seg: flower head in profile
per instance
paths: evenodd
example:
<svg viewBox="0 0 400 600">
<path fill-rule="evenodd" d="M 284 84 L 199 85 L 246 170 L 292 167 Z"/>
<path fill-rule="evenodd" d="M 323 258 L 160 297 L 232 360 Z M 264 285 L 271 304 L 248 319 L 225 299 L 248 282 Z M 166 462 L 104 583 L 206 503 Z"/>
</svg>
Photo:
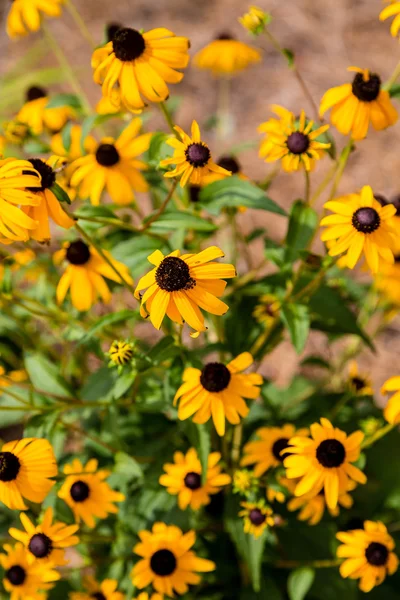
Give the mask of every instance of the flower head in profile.
<svg viewBox="0 0 400 600">
<path fill-rule="evenodd" d="M 393 217 L 397 211 L 393 204 L 382 207 L 380 203 L 375 199 L 370 186 L 364 186 L 360 193 L 347 195 L 325 203 L 325 208 L 331 210 L 334 214 L 323 218 L 320 225 L 328 228 L 321 234 L 321 240 L 327 242 L 336 241 L 329 249 L 329 256 L 336 256 L 346 252 L 347 266 L 352 270 L 355 266 L 363 253 L 368 266 L 373 273 L 377 273 L 382 262 L 393 264 L 394 260 L 393 250 L 399 235 L 395 228 Z"/>
<path fill-rule="evenodd" d="M 314 169 L 315 161 L 322 158 L 325 152 L 332 144 L 318 140 L 318 138 L 329 129 L 329 125 L 323 125 L 313 130 L 314 122 L 307 120 L 303 109 L 298 118 L 292 113 L 279 105 L 273 105 L 272 109 L 280 118 L 272 118 L 260 125 L 258 131 L 267 135 L 261 143 L 259 154 L 267 163 L 281 160 L 282 168 L 289 173 L 303 168 L 307 171 Z"/>
<path fill-rule="evenodd" d="M 110 474 L 109 470 L 98 469 L 98 461 L 94 459 L 89 460 L 84 466 L 79 459 L 74 459 L 71 464 L 64 466 L 64 473 L 67 477 L 57 495 L 66 502 L 74 514 L 77 523 L 83 522 L 90 528 L 95 528 L 95 517 L 101 519 L 107 518 L 108 514 L 116 514 L 118 510 L 114 503 L 124 501 L 125 497 L 122 493 L 112 490 L 108 483 L 105 481 Z"/>
<path fill-rule="evenodd" d="M 61 130 L 69 119 L 73 119 L 76 115 L 74 109 L 67 105 L 47 108 L 50 99 L 47 92 L 43 87 L 33 86 L 26 91 L 26 102 L 16 116 L 16 121 L 21 124 L 28 126 L 32 134 L 36 136 L 41 135 L 46 129 L 50 132 L 56 132 Z"/>
<path fill-rule="evenodd" d="M 317 495 L 323 488 L 328 509 L 333 509 L 337 507 L 339 496 L 349 490 L 349 481 L 352 480 L 363 485 L 367 480 L 365 474 L 353 464 L 358 460 L 364 435 L 361 431 L 357 431 L 348 436 L 344 431 L 333 427 L 329 420 L 321 417 L 321 424 L 315 423 L 310 426 L 311 437 L 297 436 L 290 438 L 284 462 L 288 479 L 299 479 L 293 494 L 298 497 L 308 493 Z"/>
<path fill-rule="evenodd" d="M 121 283 L 121 278 L 105 259 L 95 249 L 79 239 L 72 242 L 66 242 L 63 248 L 55 253 L 53 259 L 56 265 L 65 261 L 69 263 L 58 284 L 56 291 L 57 302 L 61 305 L 70 289 L 72 305 L 78 310 L 87 312 L 100 297 L 104 303 L 110 303 L 112 295 L 104 278 L 109 279 L 117 283 Z M 133 281 L 126 266 L 112 258 L 107 251 L 103 250 L 103 252 L 128 284 L 133 285 Z"/>
<path fill-rule="evenodd" d="M 348 71 L 354 71 L 355 75 L 352 83 L 348 83 L 329 89 L 322 98 L 320 106 L 320 116 L 331 108 L 331 123 L 344 135 L 351 133 L 353 140 L 361 140 L 366 137 L 370 124 L 376 130 L 382 130 L 396 123 L 398 118 L 398 114 L 390 99 L 389 92 L 381 88 L 381 80 L 378 74 L 372 73 L 367 69 L 363 69 L 356 67 L 349 67 Z"/>
<path fill-rule="evenodd" d="M 261 56 L 260 51 L 236 39 L 229 33 L 224 32 L 219 35 L 196 54 L 193 61 L 196 67 L 202 69 L 211 71 L 214 76 L 232 76 L 244 70 L 251 65 L 261 61 Z"/>
<path fill-rule="evenodd" d="M 238 20 L 247 31 L 252 34 L 256 36 L 260 35 L 264 31 L 266 27 L 271 21 L 271 16 L 259 7 L 253 5 L 249 8 L 248 12 L 238 19 Z"/>
<path fill-rule="evenodd" d="M 134 192 L 144 192 L 148 191 L 148 185 L 141 172 L 147 169 L 147 164 L 137 157 L 148 150 L 152 134 L 148 133 L 138 135 L 142 126 L 142 121 L 135 117 L 120 135 L 117 140 L 110 138 L 104 138 L 101 143 L 91 147 L 90 153 L 73 161 L 71 165 L 72 175 L 70 181 L 71 186 L 78 189 L 79 197 L 84 198 L 89 198 L 93 205 L 99 205 L 102 193 L 105 189 L 116 204 L 125 205 L 132 203 L 135 199 Z"/>
<path fill-rule="evenodd" d="M 159 480 L 160 484 L 166 487 L 168 492 L 173 495 L 178 495 L 178 504 L 180 509 L 185 510 L 189 505 L 193 510 L 197 510 L 206 505 L 211 501 L 211 495 L 218 493 L 223 486 L 230 484 L 231 480 L 230 476 L 221 472 L 221 468 L 218 464 L 221 458 L 220 453 L 216 452 L 210 453 L 208 460 L 208 466 L 206 475 L 203 482 L 202 467 L 195 448 L 191 448 L 185 455 L 180 452 L 175 452 L 174 457 L 174 463 L 166 463 L 163 467 L 166 473 L 162 475 Z"/>
<path fill-rule="evenodd" d="M 387 421 L 392 424 L 396 424 L 400 422 L 400 376 L 395 376 L 388 379 L 383 385 L 381 389 L 381 393 L 385 395 L 395 392 L 390 398 L 384 410 L 384 416 Z"/>
<path fill-rule="evenodd" d="M 205 185 L 209 176 L 216 173 L 225 177 L 230 176 L 231 172 L 213 162 L 209 147 L 201 139 L 201 135 L 199 127 L 196 121 L 192 121 L 191 137 L 184 132 L 180 127 L 176 126 L 174 128 L 178 133 L 182 141 L 172 137 L 167 140 L 167 143 L 174 148 L 174 153 L 172 157 L 165 159 L 160 162 L 160 166 L 176 165 L 175 169 L 168 171 L 163 175 L 166 177 L 180 177 L 180 186 L 183 187 L 188 183 L 195 185 Z"/>
<path fill-rule="evenodd" d="M 275 322 L 279 315 L 281 304 L 279 300 L 275 295 L 271 294 L 266 294 L 260 297 L 259 302 L 256 306 L 253 312 L 253 315 L 256 320 L 263 325 L 268 328 L 271 324 Z"/>
<path fill-rule="evenodd" d="M 83 578 L 83 585 L 86 592 L 71 592 L 69 596 L 69 600 L 124 600 L 126 595 L 119 591 L 118 590 L 118 581 L 113 579 L 105 579 L 99 583 L 91 576 L 87 576 Z"/>
<path fill-rule="evenodd" d="M 51 478 L 57 475 L 58 471 L 56 461 L 52 447 L 46 439 L 26 438 L 23 439 L 9 442 L 3 445 L 0 454 L 0 502 L 4 503 L 9 509 L 28 510 L 22 498 L 25 498 L 31 502 L 42 503 L 55 483 Z"/>
<path fill-rule="evenodd" d="M 385 21 L 385 20 L 394 16 L 394 18 L 391 24 L 390 31 L 391 35 L 395 38 L 398 34 L 400 29 L 400 0 L 390 0 L 390 4 L 384 8 L 381 12 L 379 16 L 380 21 Z"/>
<path fill-rule="evenodd" d="M 95 83 L 102 85 L 103 96 L 133 112 L 143 109 L 147 100 L 156 103 L 165 101 L 169 95 L 168 84 L 180 83 L 184 74 L 176 69 L 184 69 L 189 61 L 188 51 L 190 44 L 188 38 L 176 36 L 172 31 L 165 28 L 157 28 L 143 33 L 131 28 L 122 28 L 114 33 L 112 40 L 105 45 L 95 50 L 92 59 L 93 75 Z M 118 89 L 118 96 L 114 94 L 114 89 Z"/>
<path fill-rule="evenodd" d="M 186 254 L 180 255 L 179 249 L 165 257 L 158 249 L 148 257 L 149 262 L 154 265 L 153 269 L 139 280 L 136 288 L 135 295 L 141 302 L 141 315 L 149 318 L 155 328 L 159 330 L 166 314 L 172 321 L 182 325 L 184 321 L 195 330 L 192 337 L 206 330 L 203 317 L 200 308 L 212 314 L 219 315 L 225 314 L 230 307 L 219 299 L 223 294 L 227 283 L 221 279 L 232 278 L 236 276 L 236 271 L 233 265 L 215 262 L 215 259 L 223 257 L 224 253 L 215 245 L 196 254 Z M 142 289 L 147 291 L 141 296 Z"/>
<path fill-rule="evenodd" d="M 263 500 L 256 502 L 242 502 L 241 505 L 244 509 L 238 513 L 244 520 L 244 532 L 252 535 L 256 538 L 260 537 L 267 527 L 272 527 L 274 524 L 273 512 L 271 508 L 265 505 L 264 501 Z"/>
<path fill-rule="evenodd" d="M 383 582 L 387 575 L 391 575 L 397 571 L 399 561 L 394 551 L 395 543 L 382 522 L 364 521 L 364 529 L 351 530 L 346 532 L 337 532 L 336 537 L 342 543 L 337 550 L 337 557 L 345 559 L 340 566 L 340 573 L 343 578 L 359 579 L 359 588 L 364 592 L 370 592 L 374 587 L 379 585 Z"/>
<path fill-rule="evenodd" d="M 52 588 L 57 580 L 61 577 L 59 573 L 52 569 L 52 564 L 42 564 L 35 560 L 22 543 L 17 543 L 14 547 L 6 543 L 3 547 L 6 554 L 0 553 L 0 563 L 4 570 L 3 586 L 10 595 L 10 600 L 43 600 L 46 596 L 43 592 Z"/>
<path fill-rule="evenodd" d="M 12 38 L 18 38 L 26 35 L 30 32 L 37 32 L 40 28 L 43 17 L 60 17 L 62 6 L 65 0 L 13 0 L 7 19 L 7 34 Z"/>
<path fill-rule="evenodd" d="M 364 373 L 360 373 L 356 361 L 351 361 L 349 367 L 348 386 L 353 393 L 358 396 L 372 396 L 373 392 L 372 383 L 370 377 Z"/>
<path fill-rule="evenodd" d="M 217 362 L 207 363 L 202 370 L 194 368 L 186 368 L 183 374 L 183 383 L 175 394 L 174 405 L 179 402 L 178 413 L 178 419 L 184 420 L 192 416 L 195 423 L 205 423 L 212 417 L 217 433 L 222 437 L 225 432 L 225 420 L 235 425 L 240 423 L 241 418 L 245 418 L 250 411 L 244 399 L 256 399 L 260 393 L 259 387 L 263 381 L 262 376 L 256 373 L 245 374 L 241 372 L 252 366 L 253 358 L 248 352 L 244 352 L 231 361 L 227 365 Z"/>
<path fill-rule="evenodd" d="M 292 497 L 287 503 L 287 507 L 289 511 L 295 511 L 299 510 L 297 517 L 299 521 L 306 521 L 310 525 L 317 525 L 323 517 L 326 509 L 327 508 L 332 517 L 337 517 L 340 512 L 340 507 L 348 509 L 352 507 L 353 503 L 353 499 L 349 492 L 355 489 L 356 485 L 354 481 L 349 481 L 348 491 L 345 492 L 339 495 L 337 507 L 333 508 L 327 507 L 324 490 L 322 490 L 316 495 L 312 492 L 299 497 Z"/>
<path fill-rule="evenodd" d="M 28 136 L 29 132 L 29 127 L 26 123 L 21 123 L 16 119 L 3 123 L 4 136 L 3 137 L 3 144 L 5 142 L 19 146 L 22 145 Z"/>
<path fill-rule="evenodd" d="M 33 557 L 42 564 L 50 564 L 54 566 L 62 566 L 68 564 L 65 554 L 65 548 L 79 544 L 79 538 L 73 534 L 77 532 L 79 525 L 67 525 L 61 522 L 53 522 L 53 509 L 50 507 L 45 510 L 42 522 L 38 525 L 34 525 L 25 513 L 20 513 L 20 518 L 25 531 L 14 528 L 9 528 L 9 534 L 22 543 Z"/>
<path fill-rule="evenodd" d="M 152 531 L 139 531 L 140 542 L 133 548 L 133 552 L 142 558 L 134 566 L 131 574 L 133 585 L 141 590 L 151 584 L 156 591 L 169 597 L 173 597 L 175 593 L 182 595 L 187 593 L 189 589 L 189 584 L 196 585 L 200 583 L 201 577 L 198 573 L 210 572 L 215 570 L 215 565 L 212 561 L 197 557 L 196 553 L 191 549 L 195 544 L 196 536 L 194 531 L 190 531 L 185 534 L 178 527 L 158 522 L 153 525 Z"/>
</svg>

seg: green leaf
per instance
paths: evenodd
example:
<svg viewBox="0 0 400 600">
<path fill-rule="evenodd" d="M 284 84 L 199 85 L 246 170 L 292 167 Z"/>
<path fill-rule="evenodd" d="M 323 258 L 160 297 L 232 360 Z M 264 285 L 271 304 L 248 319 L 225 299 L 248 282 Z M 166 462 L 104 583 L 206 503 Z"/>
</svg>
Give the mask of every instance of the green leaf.
<svg viewBox="0 0 400 600">
<path fill-rule="evenodd" d="M 205 219 L 187 212 L 181 211 L 169 211 L 160 215 L 158 219 L 151 224 L 150 231 L 162 234 L 166 232 L 180 230 L 192 230 L 197 231 L 212 232 L 217 229 L 217 225 Z"/>
<path fill-rule="evenodd" d="M 66 203 L 70 205 L 71 201 L 67 193 L 59 184 L 55 183 L 54 183 L 50 189 L 54 194 L 60 203 Z"/>
<path fill-rule="evenodd" d="M 50 150 L 50 146 L 44 142 L 38 139 L 32 139 L 27 141 L 24 145 L 24 150 L 25 154 L 29 155 L 44 154 L 48 153 Z"/>
<path fill-rule="evenodd" d="M 171 250 L 167 243 L 164 245 L 158 240 L 142 234 L 130 236 L 127 240 L 118 243 L 113 249 L 113 257 L 117 260 L 122 261 L 130 270 L 134 277 L 139 277 L 153 268 L 146 258 L 156 250 L 159 250 L 165 254 L 171 252 Z"/>
<path fill-rule="evenodd" d="M 1 427 L 4 428 L 23 422 L 24 419 L 31 414 L 30 410 L 26 408 L 25 404 L 19 401 L 14 397 L 8 394 L 8 389 L 10 393 L 14 392 L 23 400 L 28 403 L 30 402 L 28 389 L 27 390 L 11 386 L 2 390 L 0 398 L 0 417 Z M 13 410 L 7 410 L 6 408 L 9 408 Z M 1 407 L 7 407 L 4 409 Z M 20 408 L 20 410 L 16 409 Z"/>
<path fill-rule="evenodd" d="M 123 477 L 125 480 L 129 481 L 143 478 L 143 472 L 140 466 L 134 458 L 123 452 L 118 452 L 115 456 L 115 465 L 114 472 L 119 475 Z"/>
<path fill-rule="evenodd" d="M 198 206 L 203 208 L 213 215 L 218 215 L 223 208 L 243 206 L 249 208 L 265 210 L 279 215 L 286 216 L 286 212 L 259 188 L 248 181 L 243 180 L 236 176 L 231 176 L 219 181 L 217 181 L 203 188 L 200 192 L 200 199 Z"/>
<path fill-rule="evenodd" d="M 81 144 L 81 151 L 84 156 L 86 154 L 86 150 L 84 146 L 85 141 L 87 137 L 95 126 L 100 125 L 108 120 L 115 115 L 114 114 L 110 115 L 101 115 L 96 114 L 88 116 L 84 119 L 82 123 Z"/>
<path fill-rule="evenodd" d="M 175 356 L 179 352 L 179 348 L 175 344 L 174 338 L 168 335 L 164 337 L 151 348 L 147 355 L 147 357 L 153 365 L 159 364 L 166 360 Z"/>
<path fill-rule="evenodd" d="M 315 570 L 309 567 L 301 567 L 291 572 L 288 578 L 288 592 L 290 600 L 303 600 L 310 589 L 314 581 L 315 577 Z"/>
<path fill-rule="evenodd" d="M 295 59 L 295 55 L 294 55 L 293 51 L 287 48 L 283 48 L 282 51 L 282 53 L 285 57 L 287 61 L 289 68 L 293 68 Z"/>
<path fill-rule="evenodd" d="M 25 367 L 29 375 L 29 377 L 34 388 L 38 391 L 50 394 L 64 398 L 73 398 L 73 394 L 67 382 L 62 377 L 56 365 L 40 354 L 36 353 L 28 353 L 25 358 Z"/>
<path fill-rule="evenodd" d="M 318 215 L 315 210 L 301 200 L 297 200 L 291 207 L 287 234 L 285 242 L 287 247 L 287 260 L 297 260 L 299 252 L 307 248 L 312 239 L 318 223 Z"/>
<path fill-rule="evenodd" d="M 62 93 L 54 96 L 50 99 L 46 106 L 47 109 L 60 107 L 69 106 L 74 109 L 79 110 L 83 107 L 78 96 L 71 94 Z"/>
<path fill-rule="evenodd" d="M 309 333 L 310 325 L 310 319 L 308 307 L 300 304 L 287 304 L 282 306 L 281 311 L 282 319 L 289 332 L 293 344 L 298 354 L 300 354 L 304 348 Z"/>
<path fill-rule="evenodd" d="M 72 128 L 74 124 L 72 122 L 68 122 L 63 128 L 61 133 L 62 143 L 63 146 L 67 154 L 70 150 L 72 139 L 71 135 L 72 131 Z"/>
<path fill-rule="evenodd" d="M 100 331 L 106 327 L 118 323 L 125 322 L 130 319 L 137 317 L 137 312 L 132 310 L 127 309 L 114 313 L 112 313 L 105 315 L 97 320 L 97 322 L 90 328 L 79 342 L 78 345 L 85 344 L 92 338 Z"/>
<path fill-rule="evenodd" d="M 74 213 L 78 218 L 82 217 L 94 217 L 115 218 L 115 214 L 109 207 L 105 206 L 94 206 L 90 204 L 85 204 L 80 206 L 78 210 Z"/>
<path fill-rule="evenodd" d="M 313 366 L 323 368 L 330 370 L 331 368 L 330 364 L 319 356 L 317 356 L 311 355 L 307 357 L 301 362 L 301 366 Z"/>
<path fill-rule="evenodd" d="M 161 151 L 165 149 L 165 142 L 169 137 L 166 133 L 162 132 L 157 132 L 152 136 L 148 152 L 148 156 L 149 162 L 153 162 L 158 164 L 160 160 L 164 157 L 165 152 Z M 166 146 L 167 149 L 172 147 Z"/>
<path fill-rule="evenodd" d="M 389 91 L 390 97 L 400 97 L 400 86 L 398 83 L 397 85 L 393 85 L 388 91 Z"/>
</svg>

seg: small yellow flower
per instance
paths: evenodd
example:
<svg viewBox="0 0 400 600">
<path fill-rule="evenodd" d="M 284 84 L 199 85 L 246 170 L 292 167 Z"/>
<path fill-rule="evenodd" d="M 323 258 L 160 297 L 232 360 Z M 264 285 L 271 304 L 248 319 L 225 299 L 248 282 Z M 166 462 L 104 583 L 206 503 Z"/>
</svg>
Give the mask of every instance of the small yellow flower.
<svg viewBox="0 0 400 600">
<path fill-rule="evenodd" d="M 29 126 L 25 123 L 21 123 L 16 119 L 8 122 L 3 123 L 4 134 L 6 142 L 16 145 L 22 145 L 28 135 L 29 131 Z"/>
<path fill-rule="evenodd" d="M 252 535 L 256 538 L 260 537 L 267 527 L 272 527 L 274 524 L 273 512 L 271 508 L 265 505 L 263 500 L 256 502 L 242 502 L 241 505 L 243 510 L 239 512 L 239 516 L 244 518 L 244 532 Z"/>
<path fill-rule="evenodd" d="M 380 21 L 383 21 L 391 17 L 395 16 L 395 17 L 391 24 L 390 31 L 392 37 L 397 37 L 400 29 L 400 0 L 390 0 L 390 4 L 382 10 L 379 16 Z"/>
<path fill-rule="evenodd" d="M 247 470 L 244 469 L 240 470 L 235 470 L 233 477 L 233 492 L 246 496 L 254 490 L 257 486 L 258 480 L 253 473 Z"/>
<path fill-rule="evenodd" d="M 279 316 L 280 306 L 280 302 L 277 297 L 272 294 L 264 294 L 259 300 L 259 304 L 257 304 L 253 312 L 254 318 L 260 323 L 264 325 L 268 328 L 277 318 Z"/>
<path fill-rule="evenodd" d="M 31 32 L 35 32 L 39 30 L 44 16 L 57 17 L 61 16 L 61 10 L 64 0 L 13 0 L 7 19 L 7 32 L 10 38 L 16 38 L 24 36 Z"/>
<path fill-rule="evenodd" d="M 121 366 L 128 364 L 132 359 L 134 355 L 134 344 L 128 341 L 119 340 L 115 340 L 111 345 L 107 355 L 110 357 L 111 364 Z"/>
<path fill-rule="evenodd" d="M 289 493 L 293 493 L 295 488 L 296 483 L 281 475 L 276 475 L 276 484 L 268 484 L 266 488 L 266 497 L 269 503 L 276 502 L 282 503 L 286 502 L 287 497 Z M 282 489 L 278 489 L 278 485 Z"/>
<path fill-rule="evenodd" d="M 266 26 L 271 22 L 271 16 L 260 8 L 256 6 L 250 6 L 248 12 L 238 19 L 238 20 L 247 31 L 254 35 L 258 36 L 264 31 Z"/>
<path fill-rule="evenodd" d="M 228 33 L 223 33 L 215 39 L 196 54 L 194 58 L 194 63 L 198 68 L 211 71 L 216 76 L 232 76 L 252 65 L 261 61 L 261 54 L 258 50 L 240 41 L 235 39 Z"/>
<path fill-rule="evenodd" d="M 396 392 L 391 396 L 384 410 L 384 416 L 387 421 L 392 424 L 396 424 L 400 422 L 400 376 L 394 376 L 387 380 L 383 385 L 381 389 L 381 393 L 385 395 L 392 392 Z"/>
<path fill-rule="evenodd" d="M 18 383 L 26 381 L 28 378 L 27 372 L 23 369 L 17 370 L 13 370 L 6 373 L 5 368 L 0 364 L 0 388 L 8 387 L 14 383 Z"/>
<path fill-rule="evenodd" d="M 373 417 L 369 417 L 360 421 L 360 426 L 361 430 L 365 433 L 366 436 L 371 436 L 383 425 L 383 421 L 380 419 Z"/>
<path fill-rule="evenodd" d="M 357 363 L 356 361 L 351 361 L 349 367 L 349 371 L 348 384 L 351 390 L 355 395 L 364 396 L 372 396 L 373 394 L 372 384 L 371 380 L 367 375 L 359 373 Z"/>
<path fill-rule="evenodd" d="M 41 134 L 46 130 L 51 132 L 60 131 L 69 119 L 74 119 L 76 115 L 74 110 L 69 105 L 60 106 L 52 108 L 46 108 L 49 102 L 49 98 L 46 90 L 40 87 L 34 86 L 27 90 L 26 95 L 26 102 L 17 115 L 15 120 L 19 123 L 28 126 L 32 134 L 36 136 Z"/>
<path fill-rule="evenodd" d="M 101 600 L 124 600 L 126 595 L 117 590 L 118 584 L 117 580 L 111 579 L 104 579 L 100 584 L 91 576 L 87 576 L 83 578 L 83 585 L 86 592 L 70 592 L 69 596 L 69 600 L 92 600 L 96 599 Z"/>
</svg>

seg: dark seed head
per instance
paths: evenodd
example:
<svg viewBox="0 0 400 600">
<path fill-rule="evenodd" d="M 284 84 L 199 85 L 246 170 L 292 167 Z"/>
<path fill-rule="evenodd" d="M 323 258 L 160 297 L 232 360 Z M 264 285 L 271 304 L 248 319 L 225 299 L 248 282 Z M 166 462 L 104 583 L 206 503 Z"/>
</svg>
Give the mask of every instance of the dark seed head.
<svg viewBox="0 0 400 600">
<path fill-rule="evenodd" d="M 9 452 L 0 452 L 0 481 L 7 482 L 12 481 L 16 479 L 20 469 L 20 462 L 17 456 Z"/>
<path fill-rule="evenodd" d="M 189 197 L 191 202 L 194 203 L 198 202 L 199 200 L 199 196 L 201 188 L 200 186 L 196 185 L 190 185 L 189 188 Z"/>
<path fill-rule="evenodd" d="M 96 160 L 101 166 L 110 167 L 114 166 L 119 162 L 120 158 L 119 152 L 113 144 L 102 144 L 97 148 L 96 155 Z"/>
<path fill-rule="evenodd" d="M 94 592 L 90 597 L 96 600 L 107 600 L 105 595 L 101 592 Z"/>
<path fill-rule="evenodd" d="M 171 575 L 175 570 L 177 566 L 177 561 L 174 554 L 169 550 L 163 549 L 155 552 L 152 556 L 150 562 L 151 570 L 157 575 L 162 577 Z"/>
<path fill-rule="evenodd" d="M 362 207 L 357 210 L 353 215 L 352 219 L 352 223 L 355 229 L 360 232 L 367 234 L 371 233 L 375 231 L 379 228 L 381 222 L 380 217 L 378 213 L 374 208 L 368 207 Z"/>
<path fill-rule="evenodd" d="M 13 586 L 19 586 L 23 584 L 26 578 L 26 573 L 25 569 L 18 565 L 15 565 L 10 568 L 6 571 L 5 576 Z"/>
<path fill-rule="evenodd" d="M 288 445 L 289 439 L 287 438 L 281 438 L 277 440 L 276 440 L 272 447 L 272 452 L 275 458 L 280 461 L 283 461 L 285 452 L 282 455 L 282 451 L 288 448 L 289 443 Z"/>
<path fill-rule="evenodd" d="M 200 488 L 201 486 L 201 478 L 200 474 L 194 472 L 190 472 L 185 476 L 184 481 L 186 487 L 192 490 L 196 490 Z"/>
<path fill-rule="evenodd" d="M 30 191 L 34 192 L 43 191 L 52 187 L 56 180 L 56 175 L 52 168 L 42 160 L 36 158 L 32 158 L 28 161 L 32 164 L 33 168 L 37 170 L 41 176 L 41 188 L 26 188 Z M 32 172 L 28 170 L 24 170 L 23 173 L 24 174 L 32 175 Z"/>
<path fill-rule="evenodd" d="M 209 148 L 205 144 L 201 143 L 193 143 L 189 145 L 186 149 L 185 153 L 187 161 L 193 166 L 197 168 L 203 167 L 210 161 L 211 155 Z"/>
<path fill-rule="evenodd" d="M 262 513 L 261 509 L 255 508 L 250 511 L 249 515 L 249 519 L 253 525 L 258 526 L 262 525 L 265 521 L 266 519 L 266 515 Z"/>
<path fill-rule="evenodd" d="M 47 94 L 46 90 L 40 87 L 36 86 L 32 86 L 27 90 L 26 95 L 26 101 L 29 102 L 47 96 Z"/>
<path fill-rule="evenodd" d="M 365 555 L 368 563 L 374 566 L 382 566 L 386 564 L 389 556 L 389 552 L 386 546 L 380 543 L 373 542 L 369 544 L 369 545 L 365 551 Z"/>
<path fill-rule="evenodd" d="M 366 385 L 366 382 L 362 379 L 359 377 L 355 377 L 351 378 L 351 383 L 357 391 L 359 391 L 363 389 Z"/>
<path fill-rule="evenodd" d="M 231 40 L 235 39 L 230 32 L 222 32 L 214 39 L 219 40 Z"/>
<path fill-rule="evenodd" d="M 79 480 L 72 485 L 70 489 L 70 494 L 72 498 L 75 502 L 84 502 L 88 498 L 90 494 L 90 490 L 88 485 L 84 482 Z"/>
<path fill-rule="evenodd" d="M 237 160 L 232 156 L 223 156 L 218 160 L 217 165 L 229 171 L 234 175 L 240 172 L 240 166 Z"/>
<path fill-rule="evenodd" d="M 203 388 L 210 392 L 220 392 L 227 388 L 229 384 L 231 378 L 231 374 L 228 368 L 224 364 L 215 362 L 216 363 L 208 363 L 203 369 L 201 373 L 200 380 L 201 384 Z"/>
<path fill-rule="evenodd" d="M 31 553 L 37 558 L 44 558 L 48 556 L 51 552 L 53 548 L 53 544 L 50 538 L 43 533 L 39 533 L 32 536 L 31 540 L 30 540 L 28 548 Z"/>
<path fill-rule="evenodd" d="M 114 35 L 112 39 L 114 53 L 118 59 L 124 62 L 132 61 L 140 57 L 143 53 L 145 49 L 145 41 L 141 33 L 135 29 L 127 28 L 120 28 Z"/>
<path fill-rule="evenodd" d="M 66 257 L 69 262 L 74 265 L 81 265 L 86 264 L 89 260 L 91 255 L 89 247 L 86 243 L 81 240 L 75 240 L 77 241 L 71 242 L 66 252 Z"/>
<path fill-rule="evenodd" d="M 116 23 L 110 23 L 106 25 L 106 30 L 108 42 L 113 41 L 114 38 L 116 34 L 122 27 L 120 24 Z"/>
<path fill-rule="evenodd" d="M 369 81 L 364 81 L 363 74 L 361 73 L 357 73 L 354 78 L 352 85 L 352 91 L 353 95 L 361 101 L 366 102 L 371 102 L 375 100 L 378 96 L 380 92 L 381 85 L 381 81 L 380 77 L 376 74 L 370 74 Z"/>
<path fill-rule="evenodd" d="M 162 289 L 168 292 L 191 289 L 195 286 L 195 280 L 191 278 L 189 267 L 186 262 L 178 257 L 174 257 L 170 256 L 163 259 L 156 271 L 155 279 L 158 286 Z"/>
<path fill-rule="evenodd" d="M 303 133 L 296 131 L 289 135 L 287 139 L 287 146 L 290 152 L 297 155 L 304 153 L 308 150 L 310 143 L 309 137 Z"/>
<path fill-rule="evenodd" d="M 327 468 L 331 468 L 338 467 L 343 464 L 345 459 L 346 455 L 345 449 L 342 443 L 335 439 L 326 439 L 320 443 L 316 451 L 316 457 L 319 462 L 323 467 Z"/>
</svg>

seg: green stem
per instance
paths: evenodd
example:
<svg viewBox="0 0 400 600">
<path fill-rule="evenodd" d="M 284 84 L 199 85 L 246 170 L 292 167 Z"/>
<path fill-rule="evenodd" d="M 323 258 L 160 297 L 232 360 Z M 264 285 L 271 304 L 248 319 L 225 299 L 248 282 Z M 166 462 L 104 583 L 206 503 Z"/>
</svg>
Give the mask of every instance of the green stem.
<svg viewBox="0 0 400 600">
<path fill-rule="evenodd" d="M 72 1 L 73 0 L 67 0 L 66 5 L 70 13 L 82 35 L 93 49 L 95 49 L 97 45 L 84 20 L 81 16 L 79 12 Z"/>
<path fill-rule="evenodd" d="M 242 422 L 234 427 L 231 455 L 232 463 L 232 468 L 235 469 L 239 461 L 243 432 L 243 427 Z"/>
<path fill-rule="evenodd" d="M 338 186 L 342 177 L 344 171 L 353 146 L 353 141 L 351 137 L 350 137 L 347 144 L 344 148 L 341 154 L 337 170 L 329 198 L 329 201 L 335 197 Z"/>
<path fill-rule="evenodd" d="M 391 76 L 384 86 L 385 89 L 390 90 L 393 85 L 396 81 L 400 75 L 400 61 L 399 61 L 396 66 Z"/>
<path fill-rule="evenodd" d="M 391 424 L 390 423 L 380 429 L 374 434 L 370 437 L 365 440 L 364 441 L 361 446 L 362 449 L 368 448 L 387 434 L 391 432 L 394 428 L 398 426 L 398 424 L 397 423 Z"/>
<path fill-rule="evenodd" d="M 151 225 L 154 222 L 164 213 L 175 191 L 178 184 L 178 180 L 176 179 L 173 184 L 168 194 L 162 204 L 154 215 L 150 217 L 144 225 L 140 228 L 140 232 L 146 231 Z"/>
<path fill-rule="evenodd" d="M 163 114 L 166 122 L 169 128 L 174 135 L 179 139 L 179 134 L 175 131 L 174 127 L 174 123 L 171 115 L 167 107 L 165 102 L 160 102 L 159 104 L 161 111 Z"/>
<path fill-rule="evenodd" d="M 311 207 L 312 206 L 314 205 L 316 201 L 320 196 L 331 181 L 336 171 L 337 167 L 336 163 L 332 165 L 325 177 L 321 183 L 317 188 L 315 192 L 312 196 L 309 203 Z"/>
<path fill-rule="evenodd" d="M 217 133 L 220 140 L 222 140 L 227 137 L 229 133 L 230 107 L 230 95 L 231 83 L 230 78 L 226 77 L 220 77 L 218 84 L 218 114 Z"/>
<path fill-rule="evenodd" d="M 342 560 L 338 558 L 337 559 L 333 559 L 310 561 L 281 560 L 279 560 L 271 564 L 277 568 L 283 568 L 292 569 L 300 567 L 304 567 L 308 566 L 314 568 L 331 568 L 336 567 L 340 565 Z"/>
<path fill-rule="evenodd" d="M 310 177 L 310 172 L 304 169 L 305 177 L 305 201 L 308 205 L 310 202 L 310 193 L 311 188 Z"/>
</svg>

